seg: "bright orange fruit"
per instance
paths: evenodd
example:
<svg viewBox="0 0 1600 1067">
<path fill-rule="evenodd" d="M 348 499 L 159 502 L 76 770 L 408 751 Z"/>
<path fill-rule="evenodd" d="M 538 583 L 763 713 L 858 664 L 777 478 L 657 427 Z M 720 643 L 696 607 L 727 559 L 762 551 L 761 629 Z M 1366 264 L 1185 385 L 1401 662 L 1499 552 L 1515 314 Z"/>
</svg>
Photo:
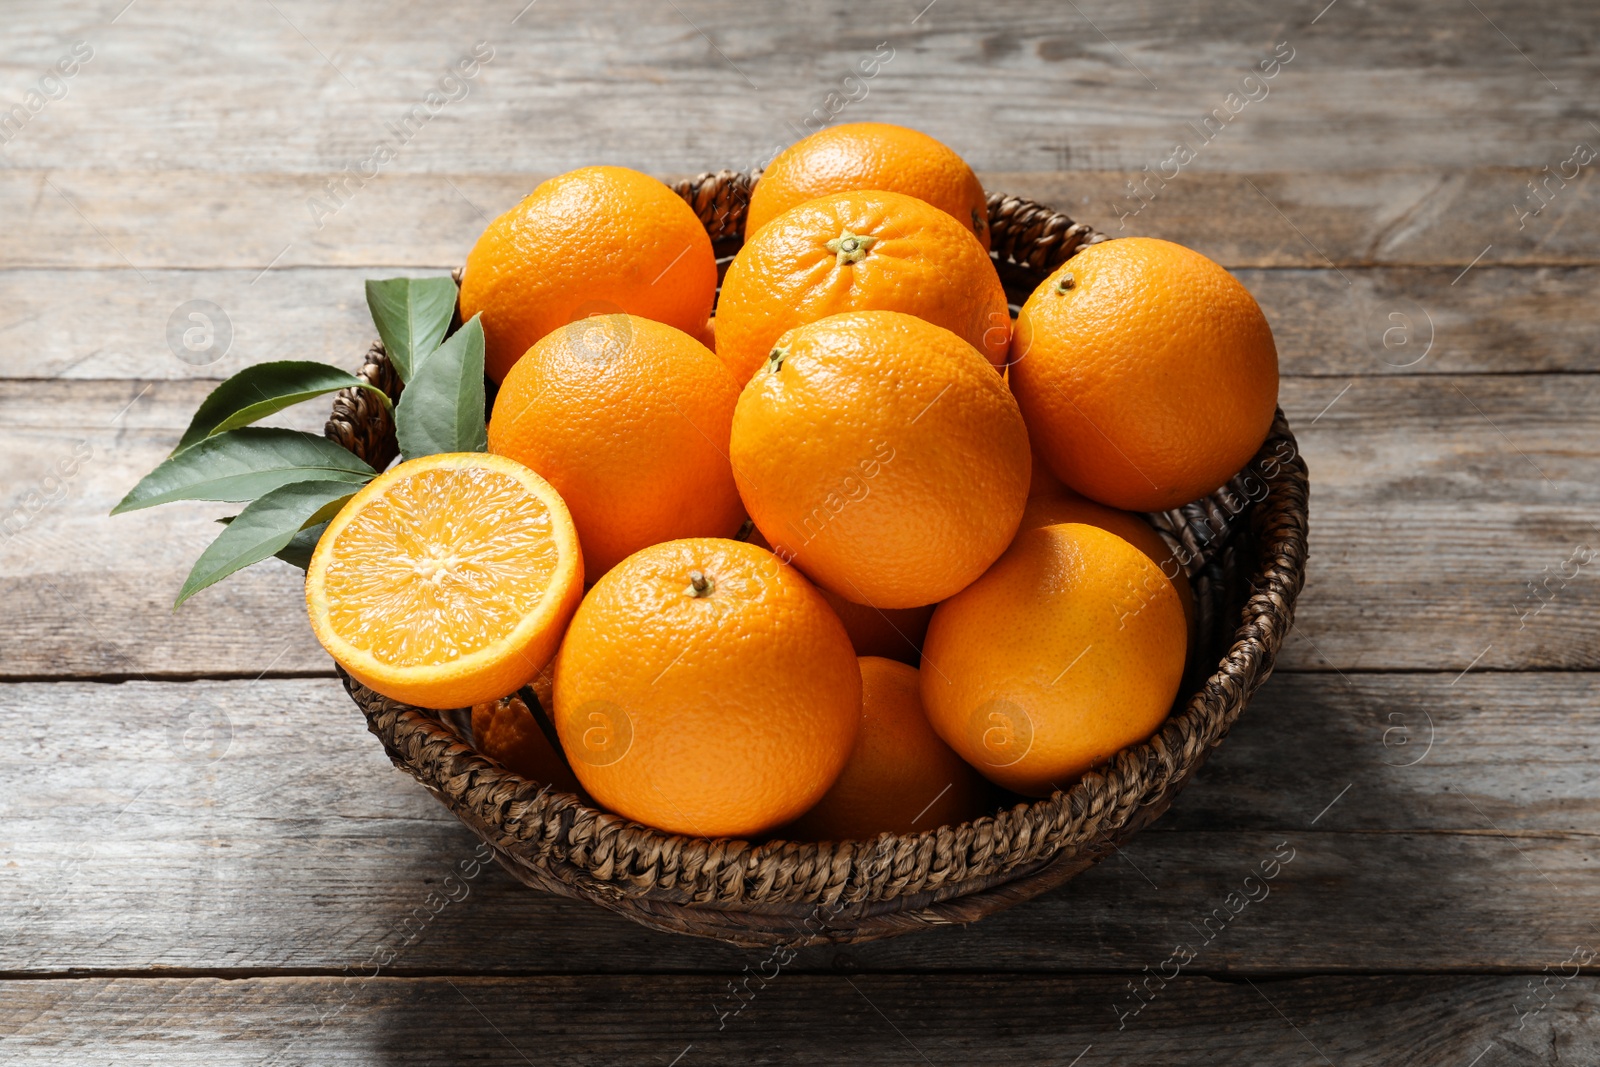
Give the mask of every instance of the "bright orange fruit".
<svg viewBox="0 0 1600 1067">
<path fill-rule="evenodd" d="M 1120 537 L 1145 554 L 1172 583 L 1184 608 L 1191 638 L 1195 637 L 1196 609 L 1192 589 L 1183 566 L 1170 546 L 1149 522 L 1140 515 L 1108 507 L 1058 486 L 1053 492 L 1048 491 L 1030 496 L 1018 532 L 1063 523 L 1081 523 L 1098 527 Z"/>
<path fill-rule="evenodd" d="M 923 648 L 921 691 L 928 718 L 939 735 L 969 763 L 999 785 L 1028 795 L 1045 796 L 1154 732 L 1166 717 L 1177 693 L 1185 662 L 1185 618 L 1176 591 L 1146 555 L 1115 534 L 1084 524 L 1061 524 L 1025 531 L 985 575 L 936 609 Z"/>
<path fill-rule="evenodd" d="M 732 536 L 745 519 L 728 458 L 729 435 L 740 388 L 716 355 L 682 331 L 638 316 L 615 315 L 592 318 L 557 329 L 538 341 L 511 370 L 498 392 L 488 430 L 489 451 L 514 458 L 552 482 L 570 510 L 583 548 L 586 575 L 592 581 L 635 551 L 658 542 L 692 536 Z"/>
<path fill-rule="evenodd" d="M 1055 271 L 1028 298 L 1017 321 L 1009 379 L 1040 453 L 1065 485 L 1102 503 L 1130 511 L 1160 511 L 1180 506 L 1218 488 L 1249 461 L 1265 439 L 1274 418 L 1278 386 L 1277 355 L 1270 328 L 1254 298 L 1228 271 L 1199 253 L 1168 241 L 1125 237 L 1090 246 Z"/>
<path fill-rule="evenodd" d="M 781 335 L 790 329 L 836 313 L 860 310 L 884 310 L 905 312 L 952 331 L 981 351 L 995 367 L 1004 365 L 1012 327 L 1003 288 L 988 254 L 970 231 L 942 211 L 903 193 L 873 191 L 838 193 L 811 200 L 781 214 L 748 239 L 729 267 L 716 310 L 716 350 L 742 384 L 755 373 Z"/>
<path fill-rule="evenodd" d="M 903 834 L 927 831 L 976 817 L 984 787 L 980 776 L 935 734 L 922 708 L 918 670 L 903 663 L 876 657 L 860 658 L 863 700 L 860 729 L 844 771 L 819 803 L 783 832 L 798 840 L 845 840 L 870 838 L 884 832 Z"/>
<path fill-rule="evenodd" d="M 597 801 L 618 814 L 670 832 L 710 837 L 754 836 L 788 822 L 813 806 L 836 780 L 854 743 L 861 711 L 861 672 L 843 627 L 809 581 L 762 548 L 736 541 L 700 537 L 657 544 L 627 558 L 595 583 L 574 617 L 555 665 L 554 717 L 563 747 L 579 780 Z"/>
<path fill-rule="evenodd" d="M 691 208 L 661 181 L 624 167 L 601 166 L 580 168 L 541 183 L 524 200 L 488 225 L 468 256 L 462 276 L 460 302 L 463 320 L 480 313 L 486 336 L 486 372 L 497 383 L 536 341 L 558 327 L 597 314 L 628 313 L 659 321 L 695 335 L 704 329 L 714 300 L 718 272 L 709 236 Z"/>
<path fill-rule="evenodd" d="M 520 696 L 513 695 L 496 701 L 473 705 L 471 717 L 474 747 L 510 770 L 526 778 L 562 791 L 575 793 L 579 791 L 579 784 L 562 756 L 554 749 Z"/>
<path fill-rule="evenodd" d="M 1030 480 L 1027 430 L 1006 385 L 972 346 L 947 330 L 900 312 L 865 311 L 836 315 L 793 330 L 745 387 L 735 412 L 730 451 L 739 491 L 752 519 L 781 557 L 791 559 L 815 581 L 848 600 L 883 608 L 910 608 L 941 601 L 977 578 L 1009 544 L 1020 522 Z"/>
<path fill-rule="evenodd" d="M 818 590 L 842 622 L 858 657 L 880 657 L 895 660 L 915 666 L 920 658 L 920 648 L 935 606 L 931 604 L 905 609 L 882 609 L 852 602 L 822 586 L 816 586 Z M 753 529 L 746 540 L 770 551 L 771 547 L 759 529 Z"/>
<path fill-rule="evenodd" d="M 1029 492 L 1030 500 L 1037 496 L 1054 494 L 1067 490 L 1054 475 L 1035 447 L 1031 451 L 1031 476 Z"/>
<path fill-rule="evenodd" d="M 920 647 L 934 609 L 932 604 L 904 609 L 878 608 L 853 602 L 819 585 L 819 590 L 843 623 L 858 656 L 883 657 L 915 666 L 920 656 Z"/>
<path fill-rule="evenodd" d="M 747 238 L 780 214 L 802 203 L 832 193 L 862 190 L 885 190 L 914 196 L 951 215 L 973 233 L 986 251 L 990 246 L 986 196 L 979 180 L 965 161 L 950 148 L 924 133 L 894 124 L 866 122 L 833 126 L 810 135 L 783 151 L 766 167 L 754 189 L 748 209 Z"/>
<path fill-rule="evenodd" d="M 405 462 L 378 476 L 347 503 L 323 532 L 307 572 L 307 602 L 313 631 L 329 654 L 362 684 L 393 699 L 430 709 L 461 708 L 493 700 L 529 683 L 551 657 L 582 594 L 582 559 L 573 523 L 559 495 L 544 479 L 511 459 L 482 453 L 431 455 Z"/>
</svg>

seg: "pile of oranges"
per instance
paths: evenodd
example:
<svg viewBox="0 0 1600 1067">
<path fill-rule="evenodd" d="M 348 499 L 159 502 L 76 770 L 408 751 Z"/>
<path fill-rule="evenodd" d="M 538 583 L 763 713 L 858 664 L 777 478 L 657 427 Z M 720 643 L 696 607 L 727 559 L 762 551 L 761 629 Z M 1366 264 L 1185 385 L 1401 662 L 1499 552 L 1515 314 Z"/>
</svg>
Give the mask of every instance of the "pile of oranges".
<svg viewBox="0 0 1600 1067">
<path fill-rule="evenodd" d="M 1166 241 L 1130 237 L 1089 246 L 1042 282 L 1013 321 L 989 249 L 986 195 L 971 169 L 944 144 L 902 127 L 859 123 L 813 134 L 776 158 L 753 189 L 744 242 L 720 286 L 711 240 L 692 210 L 662 182 L 622 167 L 587 167 L 546 181 L 484 231 L 467 259 L 459 290 L 462 317 L 482 316 L 488 375 L 499 385 L 487 426 L 488 452 L 428 456 L 397 465 L 362 489 L 327 526 L 308 570 L 308 603 L 316 635 L 352 676 L 386 696 L 430 708 L 472 707 L 476 744 L 512 768 L 654 828 L 691 835 L 835 840 L 932 829 L 992 811 L 1001 790 L 1043 797 L 1158 729 L 1176 698 L 1196 614 L 1183 567 L 1140 513 L 1173 508 L 1216 489 L 1252 458 L 1269 431 L 1277 401 L 1277 357 L 1269 326 L 1248 291 L 1209 258 Z"/>
</svg>

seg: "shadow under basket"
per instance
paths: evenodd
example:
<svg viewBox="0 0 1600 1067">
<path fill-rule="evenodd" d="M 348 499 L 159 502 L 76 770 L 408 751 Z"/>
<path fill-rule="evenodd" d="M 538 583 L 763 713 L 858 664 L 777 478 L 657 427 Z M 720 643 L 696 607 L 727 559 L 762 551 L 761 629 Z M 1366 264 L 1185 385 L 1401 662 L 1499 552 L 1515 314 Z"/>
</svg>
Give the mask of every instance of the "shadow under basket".
<svg viewBox="0 0 1600 1067">
<path fill-rule="evenodd" d="M 715 841 L 662 832 L 586 805 L 580 798 L 514 774 L 473 749 L 461 713 L 428 711 L 391 700 L 344 676 L 344 684 L 395 765 L 412 775 L 490 846 L 501 866 L 530 887 L 599 904 L 653 929 L 710 937 L 741 946 L 802 945 L 866 941 L 941 925 L 969 923 L 1056 887 L 1098 861 L 1161 814 L 1228 731 L 1270 672 L 1303 583 L 1307 549 L 1307 472 L 1281 410 L 1263 447 L 1249 465 L 1219 491 L 1176 510 L 1149 516 L 1185 563 L 1196 597 L 1199 632 L 1174 711 L 1157 733 L 1048 799 L 1017 803 L 988 817 L 923 833 L 832 843 Z M 993 259 L 1012 303 L 1018 306 L 1056 266 L 1105 236 L 1041 204 L 995 193 L 988 200 Z M 725 170 L 679 183 L 675 189 L 702 218 L 723 266 L 740 247 L 752 176 Z M 382 470 L 397 454 L 393 425 L 383 407 L 361 389 L 338 394 L 325 434 Z M 373 345 L 359 376 L 397 398 L 401 385 L 380 345 Z"/>
</svg>

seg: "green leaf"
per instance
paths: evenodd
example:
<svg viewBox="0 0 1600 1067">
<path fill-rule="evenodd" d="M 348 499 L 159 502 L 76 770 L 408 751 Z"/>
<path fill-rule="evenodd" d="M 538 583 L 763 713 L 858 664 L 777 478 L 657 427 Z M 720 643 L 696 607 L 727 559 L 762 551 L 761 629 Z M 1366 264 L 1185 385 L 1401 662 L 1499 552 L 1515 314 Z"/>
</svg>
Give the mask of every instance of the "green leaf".
<svg viewBox="0 0 1600 1067">
<path fill-rule="evenodd" d="M 211 436 L 169 457 L 136 485 L 110 513 L 117 514 L 176 500 L 250 501 L 284 484 L 310 480 L 330 480 L 357 486 L 371 480 L 377 472 L 349 451 L 318 435 L 284 429 L 248 427 Z"/>
<path fill-rule="evenodd" d="M 294 404 L 349 387 L 360 387 L 372 392 L 388 406 L 388 397 L 380 390 L 353 375 L 325 364 L 307 361 L 278 361 L 248 367 L 223 382 L 202 402 L 174 451 L 179 451 L 209 436 L 247 425 Z"/>
<path fill-rule="evenodd" d="M 303 571 L 308 569 L 311 557 L 327 525 L 326 520 L 312 525 L 306 525 L 294 535 L 286 546 L 274 553 L 275 557 L 294 566 Z M 234 517 L 224 517 L 216 521 L 225 525 L 231 523 Z"/>
<path fill-rule="evenodd" d="M 373 319 L 390 359 L 403 383 L 409 384 L 416 371 L 439 344 L 448 328 L 456 306 L 458 289 L 451 277 L 436 278 L 400 278 L 365 281 L 367 300 Z"/>
<path fill-rule="evenodd" d="M 305 525 L 330 519 L 358 487 L 342 481 L 302 481 L 280 486 L 266 493 L 245 507 L 201 555 L 188 576 L 174 604 L 175 609 L 196 592 L 245 567 L 269 557 L 286 547 Z"/>
<path fill-rule="evenodd" d="M 308 570 L 312 555 L 328 523 L 324 520 L 313 525 L 305 526 L 294 535 L 286 546 L 275 553 L 276 557 L 302 570 Z"/>
<path fill-rule="evenodd" d="M 485 408 L 484 365 L 485 342 L 481 323 L 476 315 L 424 361 L 401 396 L 395 416 L 399 449 L 405 459 L 441 453 L 485 451 L 487 447 Z"/>
</svg>

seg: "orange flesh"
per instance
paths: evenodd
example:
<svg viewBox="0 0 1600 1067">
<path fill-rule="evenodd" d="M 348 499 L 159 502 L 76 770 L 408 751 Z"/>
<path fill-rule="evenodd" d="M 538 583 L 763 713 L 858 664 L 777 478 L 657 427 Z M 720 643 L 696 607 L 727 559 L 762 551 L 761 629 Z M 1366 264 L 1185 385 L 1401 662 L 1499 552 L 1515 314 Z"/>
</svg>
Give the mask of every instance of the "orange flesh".
<svg viewBox="0 0 1600 1067">
<path fill-rule="evenodd" d="M 409 667 L 445 664 L 506 639 L 546 595 L 559 562 L 559 547 L 548 506 L 513 477 L 492 469 L 476 468 L 430 468 L 392 484 L 382 496 L 371 501 L 339 531 L 325 574 L 328 623 L 338 637 L 391 666 Z"/>
</svg>

